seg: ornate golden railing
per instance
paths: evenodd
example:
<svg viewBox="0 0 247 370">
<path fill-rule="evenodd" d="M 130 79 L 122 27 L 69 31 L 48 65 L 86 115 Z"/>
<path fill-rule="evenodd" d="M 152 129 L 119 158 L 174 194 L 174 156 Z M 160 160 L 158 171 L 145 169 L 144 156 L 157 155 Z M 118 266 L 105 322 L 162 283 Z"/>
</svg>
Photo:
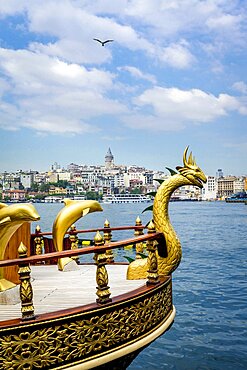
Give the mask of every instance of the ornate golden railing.
<svg viewBox="0 0 247 370">
<path fill-rule="evenodd" d="M 159 277 L 157 271 L 156 247 L 165 246 L 164 233 L 155 232 L 152 221 L 147 228 L 147 233 L 143 234 L 144 227 L 140 225 L 128 227 L 109 228 L 109 222 L 105 222 L 104 228 L 90 231 L 94 233 L 93 246 L 84 246 L 78 249 L 77 236 L 81 232 L 72 227 L 69 233 L 70 249 L 42 254 L 42 238 L 52 233 L 41 233 L 40 229 L 35 235 L 36 255 L 27 256 L 29 250 L 22 242 L 19 246 L 18 251 L 19 258 L 0 261 L 0 268 L 12 266 L 19 266 L 18 272 L 20 281 L 21 318 L 0 321 L 0 362 L 2 370 L 35 369 L 66 369 L 78 365 L 81 369 L 96 368 L 102 369 L 111 368 L 126 369 L 129 364 L 142 349 L 166 331 L 172 325 L 176 312 L 172 302 L 172 285 L 171 276 Z M 52 260 L 56 262 L 61 258 L 69 257 L 78 260 L 80 256 L 92 254 L 96 269 L 96 293 L 95 302 L 58 311 L 35 314 L 32 283 L 30 277 L 32 265 L 41 264 Z M 131 291 L 111 298 L 111 289 L 108 284 L 107 264 L 118 264 L 112 260 L 112 251 L 130 246 L 139 246 L 145 244 L 148 255 L 148 267 L 146 283 Z M 134 230 L 133 237 L 119 241 L 111 241 L 113 230 Z M 142 252 L 137 248 L 137 257 Z M 45 272 L 47 266 L 42 266 Z"/>
<path fill-rule="evenodd" d="M 83 238 L 83 235 L 92 233 L 96 233 L 98 231 L 104 233 L 104 239 L 106 244 L 112 241 L 112 233 L 119 231 L 134 231 L 134 236 L 136 237 L 144 234 L 143 230 L 147 227 L 142 225 L 142 222 L 138 216 L 136 220 L 134 226 L 124 226 L 110 227 L 110 224 L 108 220 L 106 220 L 103 227 L 99 228 L 78 230 L 75 225 L 72 225 L 69 231 L 65 234 L 68 236 L 64 238 L 64 250 L 72 249 L 76 249 L 80 242 L 84 246 L 88 244 L 90 245 L 94 245 L 94 238 L 88 239 Z M 31 255 L 39 255 L 43 253 L 47 253 L 55 251 L 52 238 L 52 232 L 42 232 L 40 226 L 38 225 L 35 230 L 35 232 L 31 234 Z M 143 243 L 134 243 L 136 250 L 136 259 L 141 258 L 139 253 L 143 252 Z M 109 263 L 114 262 L 114 257 L 110 249 L 107 253 L 107 262 Z"/>
<path fill-rule="evenodd" d="M 148 234 L 136 236 L 135 237 L 115 242 L 109 242 L 110 236 L 111 228 L 105 226 L 104 231 L 105 239 L 98 229 L 94 238 L 94 246 L 72 249 L 60 252 L 54 252 L 43 254 L 38 254 L 28 257 L 27 256 L 27 248 L 22 242 L 18 249 L 19 258 L 10 260 L 0 261 L 0 268 L 9 266 L 18 265 L 19 267 L 18 273 L 20 280 L 20 290 L 21 306 L 22 320 L 24 321 L 34 319 L 35 317 L 33 302 L 33 294 L 30 276 L 31 270 L 30 265 L 66 257 L 77 258 L 82 255 L 94 253 L 94 260 L 97 267 L 96 271 L 97 295 L 96 303 L 102 305 L 103 305 L 111 301 L 110 295 L 111 295 L 108 285 L 108 275 L 106 266 L 113 249 L 122 248 L 129 245 L 134 245 L 146 242 L 147 246 L 149 265 L 147 279 L 147 285 L 155 285 L 159 280 L 157 272 L 157 262 L 155 253 L 157 244 L 164 242 L 164 238 L 163 233 L 157 233 L 154 229 L 153 223 L 151 222 L 148 227 Z M 113 228 L 116 229 L 128 229 L 128 227 L 122 227 L 120 228 Z M 37 244 L 40 243 L 40 239 Z"/>
</svg>

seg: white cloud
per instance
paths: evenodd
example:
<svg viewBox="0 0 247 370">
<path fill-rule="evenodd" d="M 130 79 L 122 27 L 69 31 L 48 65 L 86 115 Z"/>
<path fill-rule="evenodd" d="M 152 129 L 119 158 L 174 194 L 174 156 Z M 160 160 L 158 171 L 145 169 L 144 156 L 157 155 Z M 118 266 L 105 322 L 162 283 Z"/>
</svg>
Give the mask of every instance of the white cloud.
<svg viewBox="0 0 247 370">
<path fill-rule="evenodd" d="M 0 70 L 5 75 L 9 85 L 6 85 L 5 81 L 0 80 L 0 92 L 2 87 L 2 100 L 0 104 L 1 127 L 5 129 L 17 129 L 21 127 L 27 127 L 38 131 L 55 132 L 76 132 L 89 131 L 89 123 L 84 122 L 93 118 L 102 115 L 115 115 L 126 110 L 124 105 L 107 97 L 108 92 L 113 88 L 113 83 L 114 75 L 95 68 L 87 69 L 85 67 L 72 63 L 66 63 L 56 58 L 51 58 L 42 54 L 37 54 L 30 51 L 20 50 L 16 51 L 12 50 L 0 49 Z M 6 103 L 4 92 L 11 85 L 11 91 L 8 91 L 8 101 L 13 103 Z M 91 131 L 95 130 L 92 126 Z"/>
<path fill-rule="evenodd" d="M 209 28 L 214 30 L 214 29 L 223 31 L 223 33 L 225 29 L 234 29 L 239 24 L 242 19 L 241 15 L 237 16 L 232 15 L 228 14 L 220 14 L 217 16 L 211 16 L 207 21 L 207 25 Z"/>
<path fill-rule="evenodd" d="M 246 83 L 242 81 L 237 81 L 239 82 L 235 82 L 232 87 L 234 87 L 232 88 L 244 94 L 247 94 L 247 85 Z"/>
<path fill-rule="evenodd" d="M 226 50 L 231 48 L 233 44 L 244 40 L 244 27 L 245 19 L 240 5 L 230 1 L 215 1 L 207 0 L 203 2 L 196 0 L 176 0 L 168 1 L 158 0 L 153 2 L 148 0 L 119 0 L 117 4 L 108 0 L 104 1 L 50 0 L 40 3 L 40 1 L 9 0 L 0 2 L 0 10 L 3 16 L 25 11 L 28 18 L 27 24 L 30 32 L 54 38 L 52 42 L 47 43 L 33 42 L 29 45 L 31 50 L 60 58 L 69 62 L 80 63 L 103 63 L 111 60 L 114 47 L 123 47 L 133 51 L 143 51 L 150 57 L 165 63 L 174 68 L 188 68 L 195 60 L 195 53 L 193 47 L 199 48 L 196 40 L 203 38 L 204 42 L 212 44 L 221 42 L 224 46 L 220 50 Z M 115 43 L 108 47 L 103 48 L 93 41 L 94 37 L 115 39 Z M 190 41 L 190 47 L 180 41 L 181 37 Z M 214 51 L 219 53 L 219 49 L 215 47 Z"/>
<path fill-rule="evenodd" d="M 35 42 L 29 44 L 29 49 L 37 53 L 40 53 L 60 58 L 71 62 L 89 64 L 89 63 L 100 64 L 111 60 L 111 53 L 109 48 L 99 48 L 99 46 L 93 43 L 93 41 L 90 37 L 86 40 L 77 40 L 65 38 L 53 43 L 44 44 Z"/>
<path fill-rule="evenodd" d="M 0 17 L 3 16 L 10 15 L 14 15 L 16 14 L 24 11 L 27 4 L 28 4 L 28 0 L 7 0 L 9 1 L 4 0 L 0 0 Z"/>
<path fill-rule="evenodd" d="M 218 72 L 224 72 L 223 53 L 242 37 L 244 17 L 238 2 L 227 1 L 167 0 L 158 0 L 153 2 L 148 0 L 119 0 L 118 4 L 108 0 L 83 1 L 77 0 L 47 0 L 41 4 L 39 0 L 12 0 L 0 1 L 0 16 L 14 15 L 22 11 L 25 25 L 31 34 L 25 34 L 26 40 L 30 35 L 30 43 L 27 50 L 0 49 L 0 69 L 2 76 L 0 83 L 1 110 L 2 116 L 1 125 L 14 129 L 25 125 L 34 129 L 62 132 L 88 130 L 88 122 L 101 115 L 112 115 L 127 114 L 127 103 L 136 112 L 128 117 L 129 123 L 134 116 L 142 117 L 142 121 L 135 124 L 147 128 L 154 125 L 163 129 L 177 129 L 191 123 L 210 122 L 231 112 L 246 114 L 245 98 L 236 98 L 227 94 L 213 95 L 198 89 L 184 90 L 173 88 L 156 87 L 145 91 L 134 99 L 134 107 L 129 104 L 132 95 L 140 90 L 140 86 L 126 86 L 114 74 L 98 68 L 86 68 L 88 64 L 98 65 L 105 62 L 104 68 L 114 70 L 120 64 L 132 64 L 131 57 L 135 66 L 128 65 L 118 68 L 129 72 L 133 77 L 155 83 L 165 80 L 162 75 L 159 81 L 159 74 L 165 66 L 180 69 L 187 69 L 196 63 L 197 75 L 200 69 L 201 53 L 209 59 L 203 63 Z M 114 42 L 105 47 L 92 40 L 94 37 L 114 39 Z M 246 85 L 242 82 L 236 82 L 232 87 L 246 94 Z M 186 80 L 187 86 L 193 86 L 193 76 L 184 73 L 182 84 Z M 157 76 L 145 72 L 145 67 L 149 65 L 152 58 L 152 66 Z M 126 105 L 109 97 L 111 93 L 119 96 Z M 169 84 L 174 83 L 173 78 L 178 78 L 174 75 L 168 77 Z M 218 54 L 221 58 L 210 59 L 210 54 Z"/>
<path fill-rule="evenodd" d="M 133 66 L 123 66 L 118 68 L 120 71 L 123 70 L 128 72 L 133 76 L 136 78 L 141 79 L 143 79 L 149 81 L 153 83 L 156 83 L 156 79 L 155 76 L 147 73 L 143 73 L 140 69 Z"/>
<path fill-rule="evenodd" d="M 163 48 L 163 49 L 160 54 L 160 59 L 169 65 L 175 68 L 182 69 L 191 67 L 191 65 L 195 62 L 195 58 L 188 49 L 182 42 L 178 44 L 172 44 L 167 47 Z"/>
<path fill-rule="evenodd" d="M 232 96 L 225 94 L 221 94 L 217 97 L 198 89 L 185 90 L 181 90 L 177 88 L 165 88 L 157 87 L 147 90 L 133 100 L 136 105 L 136 113 L 123 118 L 126 124 L 132 128 L 166 130 L 177 130 L 192 124 L 199 124 L 211 122 L 216 120 L 220 117 L 225 116 L 231 111 L 235 111 L 241 114 L 246 114 L 245 106 L 242 101 Z M 146 110 L 146 114 L 142 113 Z"/>
</svg>

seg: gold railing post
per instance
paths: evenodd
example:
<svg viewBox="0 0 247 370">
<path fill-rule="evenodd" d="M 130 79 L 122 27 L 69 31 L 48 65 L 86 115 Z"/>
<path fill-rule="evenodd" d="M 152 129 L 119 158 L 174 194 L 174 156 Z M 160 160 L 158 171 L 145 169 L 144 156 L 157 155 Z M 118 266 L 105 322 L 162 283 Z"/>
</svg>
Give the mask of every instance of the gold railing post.
<svg viewBox="0 0 247 370">
<path fill-rule="evenodd" d="M 104 238 L 105 244 L 111 243 L 110 242 L 112 238 L 112 234 L 110 229 L 110 224 L 108 220 L 105 220 L 104 227 Z M 107 249 L 106 254 L 107 263 L 114 263 L 114 256 L 112 250 L 108 250 Z"/>
<path fill-rule="evenodd" d="M 147 279 L 148 277 L 147 285 L 154 285 L 158 283 L 159 283 L 158 266 L 156 252 L 156 244 L 157 244 L 156 240 L 148 240 L 146 244 L 147 249 L 148 253 L 148 272 Z M 155 233 L 155 227 L 153 221 L 150 221 L 149 225 L 148 226 L 148 234 Z"/>
<path fill-rule="evenodd" d="M 69 232 L 69 238 L 71 245 L 71 250 L 76 249 L 78 249 L 78 237 L 76 231 L 76 226 L 74 225 L 72 225 Z M 79 256 L 73 256 L 71 257 L 78 265 L 79 260 Z"/>
<path fill-rule="evenodd" d="M 136 255 L 135 259 L 140 259 L 142 258 L 140 254 L 141 253 L 143 253 L 144 247 L 143 248 L 143 243 L 137 243 L 136 246 Z M 143 228 L 139 229 L 135 229 L 134 236 L 136 236 L 136 237 L 144 234 L 143 232 Z M 138 226 L 142 226 L 142 222 L 139 216 L 136 219 L 135 225 Z"/>
<path fill-rule="evenodd" d="M 21 243 L 18 249 L 19 258 L 23 258 L 23 263 L 20 263 L 18 272 L 20 281 L 20 292 L 21 306 L 22 320 L 30 320 L 35 318 L 34 312 L 33 299 L 33 295 L 32 286 L 30 280 L 30 275 L 31 271 L 30 267 L 28 263 L 25 263 L 25 257 L 27 257 L 27 247 L 22 243 Z"/>
<path fill-rule="evenodd" d="M 35 230 L 35 234 L 38 235 L 34 238 L 35 248 L 35 254 L 37 255 L 41 255 L 43 252 L 43 245 L 44 247 L 43 236 L 39 234 L 41 234 L 41 229 L 39 225 L 38 224 Z"/>
<path fill-rule="evenodd" d="M 96 293 L 98 297 L 95 301 L 99 304 L 104 304 L 111 301 L 110 295 L 111 295 L 108 284 L 108 274 L 105 266 L 107 262 L 106 261 L 106 254 L 104 253 L 99 253 L 95 252 L 94 258 L 97 267 L 96 274 L 97 291 Z M 99 231 L 97 231 L 97 232 L 94 239 L 95 244 L 95 248 L 97 251 L 97 247 L 104 245 L 104 241 Z"/>
</svg>

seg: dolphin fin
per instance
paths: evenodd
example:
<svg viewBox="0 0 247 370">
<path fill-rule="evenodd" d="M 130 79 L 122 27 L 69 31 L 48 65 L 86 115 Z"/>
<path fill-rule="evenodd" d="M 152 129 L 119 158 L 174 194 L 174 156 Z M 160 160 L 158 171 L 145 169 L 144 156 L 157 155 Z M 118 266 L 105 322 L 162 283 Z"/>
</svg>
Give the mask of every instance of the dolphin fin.
<svg viewBox="0 0 247 370">
<path fill-rule="evenodd" d="M 82 213 L 82 215 L 83 217 L 89 213 L 90 212 L 90 208 L 88 207 L 89 208 L 85 208 Z"/>
<path fill-rule="evenodd" d="M 65 206 L 69 206 L 70 204 L 74 202 L 74 201 L 68 198 L 65 198 L 63 201 L 65 205 Z"/>
<path fill-rule="evenodd" d="M 6 204 L 2 203 L 0 203 L 0 209 L 7 207 L 8 207 Z"/>
<path fill-rule="evenodd" d="M 1 220 L 0 221 L 0 225 L 4 224 L 11 221 L 11 219 L 8 215 L 8 217 L 6 217 Z"/>
</svg>

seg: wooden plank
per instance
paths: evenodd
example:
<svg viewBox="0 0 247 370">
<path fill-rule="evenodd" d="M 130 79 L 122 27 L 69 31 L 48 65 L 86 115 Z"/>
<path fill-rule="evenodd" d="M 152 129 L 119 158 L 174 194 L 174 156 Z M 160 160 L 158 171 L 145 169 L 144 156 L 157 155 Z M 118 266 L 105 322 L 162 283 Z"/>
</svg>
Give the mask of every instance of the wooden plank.
<svg viewBox="0 0 247 370">
<path fill-rule="evenodd" d="M 28 251 L 28 255 L 30 255 L 30 238 L 31 232 L 30 227 L 30 223 L 26 222 L 21 226 L 18 229 L 11 238 L 8 244 L 7 245 L 4 257 L 5 260 L 11 260 L 17 258 L 18 258 L 18 248 L 21 242 L 27 247 Z M 18 270 L 18 266 L 16 265 L 17 266 L 12 266 L 4 267 L 3 274 L 4 278 L 16 284 L 19 284 L 19 277 L 17 272 Z"/>
<path fill-rule="evenodd" d="M 57 266 L 50 265 L 44 266 L 31 266 L 31 276 L 33 291 L 33 299 L 36 315 L 53 312 L 59 310 L 77 307 L 95 302 L 96 298 L 96 265 L 79 265 L 79 269 L 75 271 L 64 272 L 58 271 Z M 107 265 L 107 270 L 109 278 L 109 285 L 112 298 L 118 295 L 128 293 L 140 287 L 145 286 L 146 280 L 126 280 L 126 274 L 128 265 Z M 21 317 L 21 307 L 19 303 L 15 305 L 0 305 L 0 321 L 9 320 Z"/>
</svg>

